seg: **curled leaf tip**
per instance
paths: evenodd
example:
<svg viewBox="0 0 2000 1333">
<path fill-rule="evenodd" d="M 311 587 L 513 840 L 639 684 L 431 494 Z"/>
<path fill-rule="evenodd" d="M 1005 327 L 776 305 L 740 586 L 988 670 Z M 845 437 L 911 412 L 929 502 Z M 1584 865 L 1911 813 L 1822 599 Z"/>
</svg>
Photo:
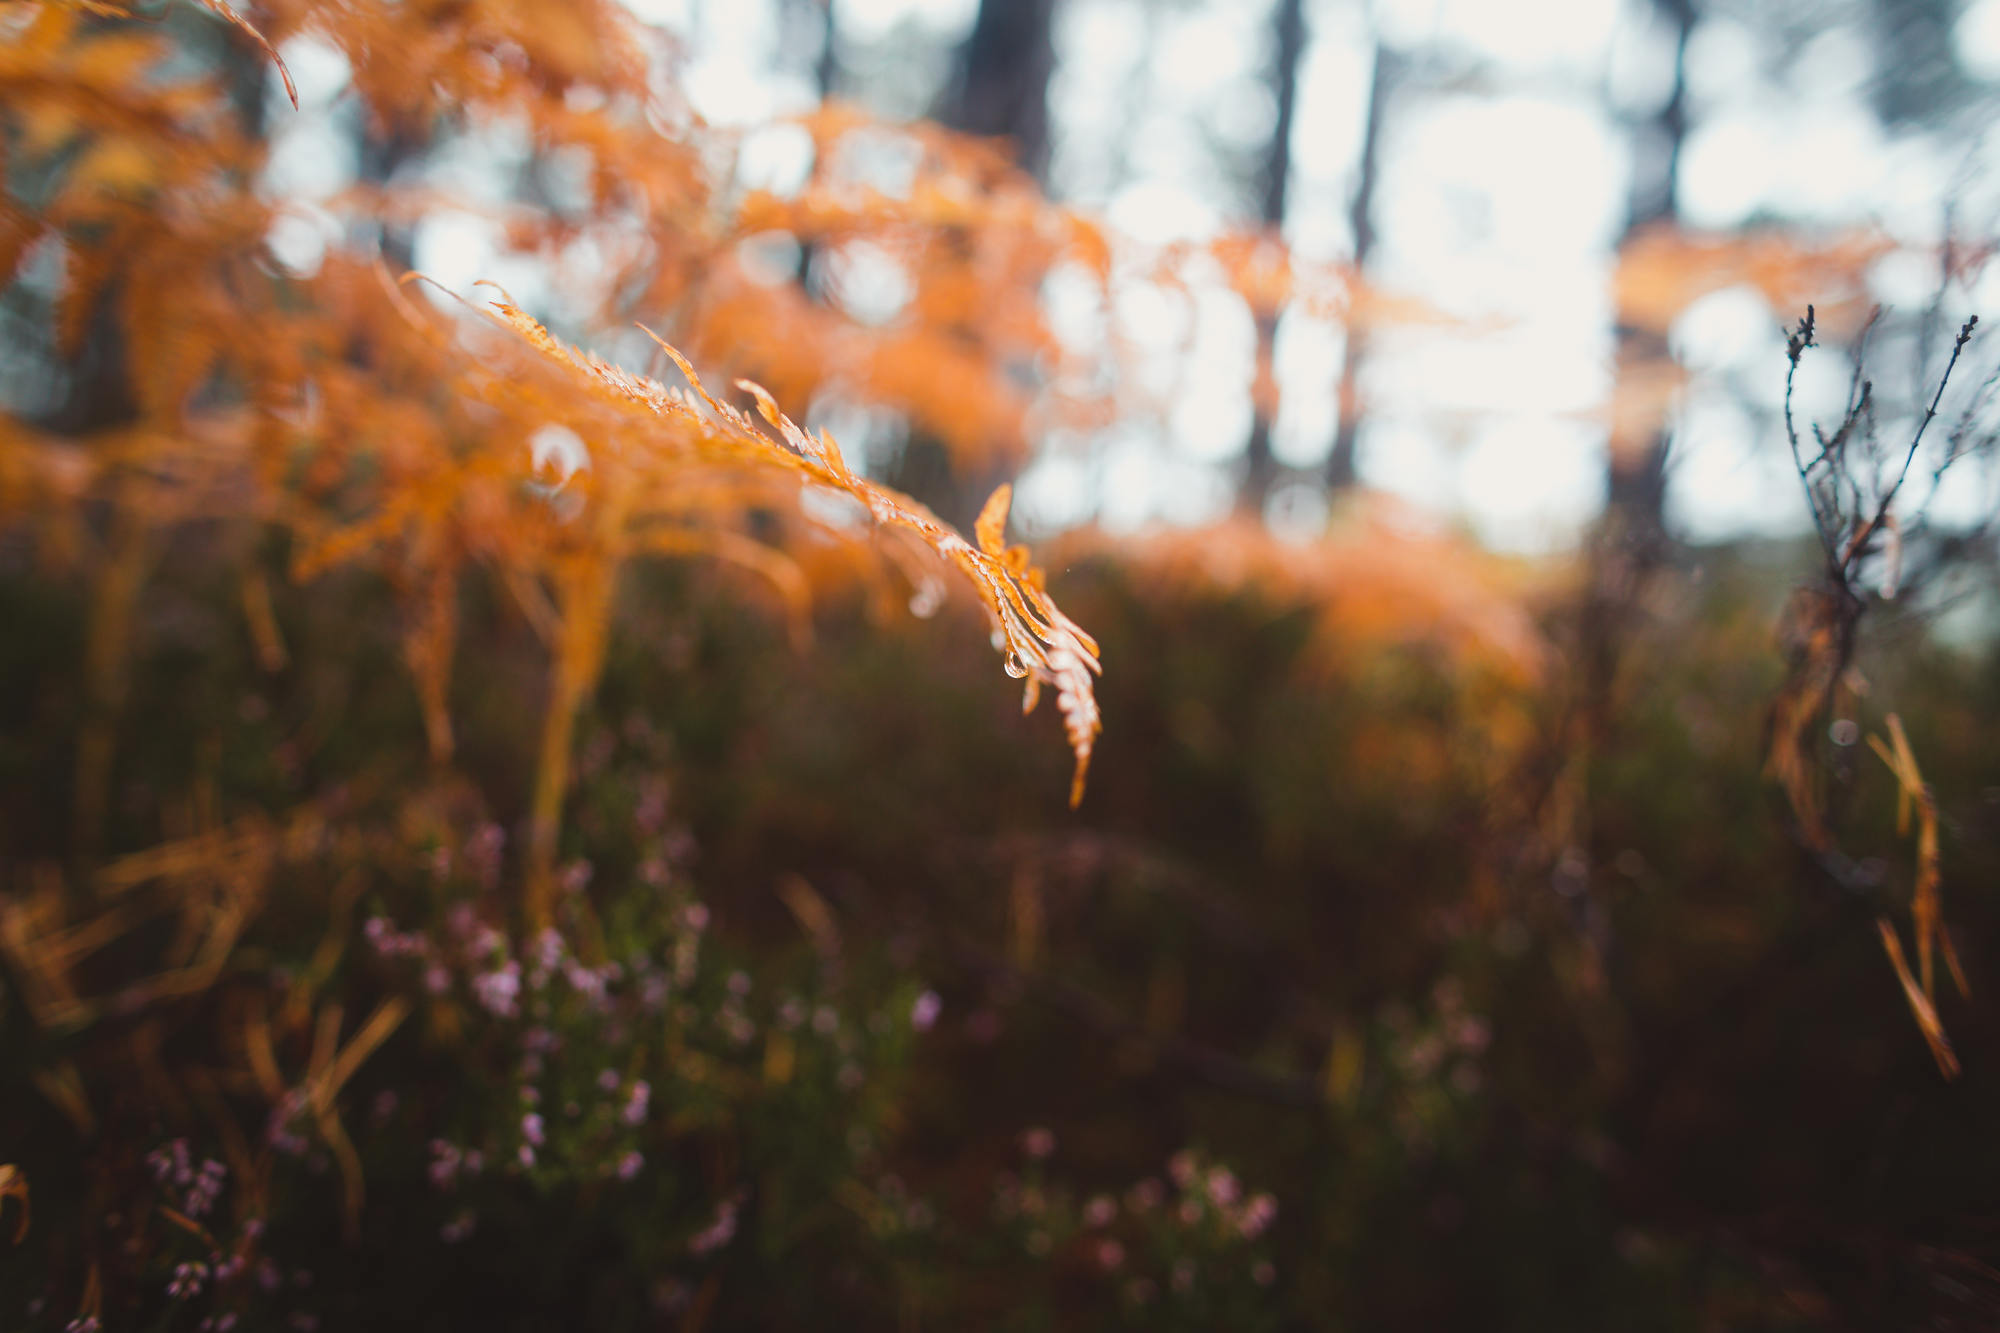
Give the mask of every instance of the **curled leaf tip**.
<svg viewBox="0 0 2000 1333">
<path fill-rule="evenodd" d="M 985 503 L 975 523 L 975 537 L 980 549 L 988 555 L 1000 558 L 1004 552 L 1004 531 L 1011 505 L 1011 484 L 1003 483 L 993 492 Z"/>
</svg>

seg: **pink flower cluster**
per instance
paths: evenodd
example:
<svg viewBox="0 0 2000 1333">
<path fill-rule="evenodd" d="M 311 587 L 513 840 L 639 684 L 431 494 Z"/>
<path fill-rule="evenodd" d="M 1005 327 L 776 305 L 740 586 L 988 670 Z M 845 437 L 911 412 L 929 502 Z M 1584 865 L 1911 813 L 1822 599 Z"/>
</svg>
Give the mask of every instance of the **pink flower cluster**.
<svg viewBox="0 0 2000 1333">
<path fill-rule="evenodd" d="M 205 1264 L 198 1262 L 184 1262 L 177 1265 L 167 1290 L 169 1296 L 177 1301 L 189 1299 L 200 1293 L 209 1276 L 209 1270 Z"/>
<path fill-rule="evenodd" d="M 1035 1257 L 1059 1252 L 1103 1274 L 1121 1273 L 1122 1290 L 1128 1305 L 1146 1305 L 1164 1289 L 1184 1298 L 1200 1283 L 1242 1281 L 1270 1287 L 1277 1278 L 1269 1259 L 1244 1250 L 1268 1235 L 1278 1216 L 1277 1199 L 1267 1192 L 1248 1192 L 1235 1172 L 1186 1149 L 1168 1160 L 1165 1181 L 1151 1176 L 1134 1183 L 1120 1197 L 1108 1192 L 1091 1195 L 1071 1214 L 1066 1196 L 1043 1182 L 1038 1165 L 1055 1150 L 1054 1132 L 1038 1125 L 1022 1134 L 1021 1147 L 1030 1162 L 1026 1182 L 1005 1174 L 996 1182 L 995 1217 L 1022 1226 L 1021 1243 Z"/>
<path fill-rule="evenodd" d="M 735 1236 L 742 1196 L 738 1194 L 725 1199 L 719 1207 L 715 1218 L 710 1225 L 689 1239 L 688 1251 L 696 1256 L 706 1255 L 726 1245 Z"/>
<path fill-rule="evenodd" d="M 188 1217 L 198 1219 L 207 1215 L 213 1208 L 227 1178 L 227 1168 L 215 1158 L 206 1158 L 198 1168 L 194 1167 L 187 1141 L 177 1137 L 148 1155 L 147 1162 L 156 1183 L 178 1187 L 182 1192 L 178 1209 Z"/>
<path fill-rule="evenodd" d="M 443 1138 L 434 1138 L 429 1145 L 433 1158 L 427 1172 L 433 1184 L 440 1189 L 453 1189 L 462 1173 L 466 1177 L 477 1177 L 484 1168 L 484 1155 L 477 1149 L 461 1150 L 457 1145 Z"/>
</svg>

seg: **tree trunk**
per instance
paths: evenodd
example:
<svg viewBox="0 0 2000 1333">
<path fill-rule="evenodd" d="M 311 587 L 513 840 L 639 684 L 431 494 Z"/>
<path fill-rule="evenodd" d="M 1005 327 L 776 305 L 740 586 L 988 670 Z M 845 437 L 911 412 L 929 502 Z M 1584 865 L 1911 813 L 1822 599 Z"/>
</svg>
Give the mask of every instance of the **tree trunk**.
<svg viewBox="0 0 2000 1333">
<path fill-rule="evenodd" d="M 815 0 L 821 14 L 822 36 L 820 51 L 814 66 L 815 84 L 820 101 L 825 102 L 836 92 L 839 81 L 840 69 L 836 0 Z"/>
<path fill-rule="evenodd" d="M 1046 180 L 1051 143 L 1046 97 L 1055 62 L 1052 26 L 1057 0 L 981 0 L 974 26 L 958 50 L 953 81 L 939 99 L 937 117 L 944 125 L 967 133 L 1008 139 L 1014 145 L 1019 165 L 1039 182 Z M 975 466 L 953 458 L 941 442 L 913 432 L 889 481 L 923 502 L 948 521 L 967 529 L 990 493 L 1010 475 L 1006 465 Z"/>
<path fill-rule="evenodd" d="M 1351 272 L 1358 281 L 1365 273 L 1377 239 L 1373 223 L 1374 198 L 1380 171 L 1380 145 L 1389 102 L 1397 79 L 1396 56 L 1378 37 L 1373 47 L 1370 71 L 1370 94 L 1350 214 L 1353 245 Z M 1346 330 L 1337 394 L 1338 419 L 1334 441 L 1327 459 L 1325 481 L 1330 491 L 1351 487 L 1356 479 L 1356 453 L 1360 420 L 1358 380 L 1366 352 L 1366 331 L 1350 318 Z"/>
<path fill-rule="evenodd" d="M 1669 356 L 1665 331 L 1642 327 L 1620 310 L 1616 332 L 1617 378 L 1614 383 L 1608 451 L 1607 505 L 1612 518 L 1633 536 L 1662 534 L 1668 437 L 1662 423 L 1647 414 L 1619 410 L 1629 377 Z M 1674 33 L 1674 71 L 1671 92 L 1659 110 L 1633 127 L 1633 169 L 1626 224 L 1620 248 L 1646 228 L 1675 221 L 1678 167 L 1688 130 L 1686 99 L 1686 52 L 1697 17 L 1693 0 L 1653 0 L 1657 11 L 1672 24 Z"/>
<path fill-rule="evenodd" d="M 1305 44 L 1303 0 L 1279 0 L 1273 15 L 1272 79 L 1277 101 L 1275 122 L 1262 167 L 1260 220 L 1273 234 L 1281 229 L 1286 215 L 1291 167 L 1291 139 L 1296 109 L 1298 72 Z M 1279 311 L 1275 308 L 1255 310 L 1257 391 L 1252 426 L 1245 450 L 1245 473 L 1239 497 L 1241 507 L 1260 514 L 1277 475 L 1271 442 L 1277 399 L 1272 366 Z"/>
<path fill-rule="evenodd" d="M 946 125 L 974 134 L 1006 137 L 1014 143 L 1019 164 L 1039 181 L 1046 178 L 1050 147 L 1047 92 L 1055 61 L 1052 29 L 1056 0 L 981 0 L 975 24 L 959 51 L 954 81 L 941 103 L 939 117 Z"/>
<path fill-rule="evenodd" d="M 820 48 L 814 64 L 814 79 L 818 100 L 822 106 L 834 96 L 840 82 L 839 30 L 836 0 L 798 0 L 808 9 L 817 12 L 820 31 Z M 815 295 L 813 272 L 819 248 L 809 240 L 800 244 L 796 270 L 796 281 L 809 298 Z"/>
</svg>

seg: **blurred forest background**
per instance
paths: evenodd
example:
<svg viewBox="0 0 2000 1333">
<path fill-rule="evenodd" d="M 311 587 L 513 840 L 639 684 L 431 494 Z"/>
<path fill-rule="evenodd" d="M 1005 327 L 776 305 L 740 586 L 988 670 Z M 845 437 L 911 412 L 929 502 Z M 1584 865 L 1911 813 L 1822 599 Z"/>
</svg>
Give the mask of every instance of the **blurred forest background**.
<svg viewBox="0 0 2000 1333">
<path fill-rule="evenodd" d="M 1973 316 L 2000 308 L 2000 0 L 434 0 L 0 0 L 0 1328 L 107 1329 L 1989 1329 L 2000 1327 L 2000 1027 L 1988 996 L 2000 942 L 2000 679 L 1994 577 L 2000 362 Z"/>
</svg>

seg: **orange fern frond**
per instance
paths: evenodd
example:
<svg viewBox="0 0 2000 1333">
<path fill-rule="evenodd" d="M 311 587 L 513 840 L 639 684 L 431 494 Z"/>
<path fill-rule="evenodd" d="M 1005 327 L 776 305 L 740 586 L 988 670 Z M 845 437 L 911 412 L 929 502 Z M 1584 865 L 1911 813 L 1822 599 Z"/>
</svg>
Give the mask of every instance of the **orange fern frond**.
<svg viewBox="0 0 2000 1333">
<path fill-rule="evenodd" d="M 555 338 L 540 323 L 503 297 L 492 302 L 494 316 L 549 361 L 578 376 L 603 398 L 664 425 L 669 453 L 775 467 L 858 500 L 878 527 L 906 531 L 966 575 L 988 613 L 1009 674 L 1027 681 L 1026 704 L 1031 708 L 1042 686 L 1053 687 L 1076 763 L 1070 802 L 1080 802 L 1095 739 L 1102 727 L 1092 679 L 1101 670 L 1097 644 L 1056 606 L 1022 548 L 1004 549 L 999 537 L 1009 493 L 1005 487 L 989 503 L 974 545 L 909 497 L 855 474 L 830 435 L 811 436 L 786 416 L 759 385 L 738 381 L 779 438 L 771 439 L 747 414 L 712 397 L 682 353 L 655 336 L 655 341 L 688 381 L 688 394 L 619 368 Z"/>
</svg>

